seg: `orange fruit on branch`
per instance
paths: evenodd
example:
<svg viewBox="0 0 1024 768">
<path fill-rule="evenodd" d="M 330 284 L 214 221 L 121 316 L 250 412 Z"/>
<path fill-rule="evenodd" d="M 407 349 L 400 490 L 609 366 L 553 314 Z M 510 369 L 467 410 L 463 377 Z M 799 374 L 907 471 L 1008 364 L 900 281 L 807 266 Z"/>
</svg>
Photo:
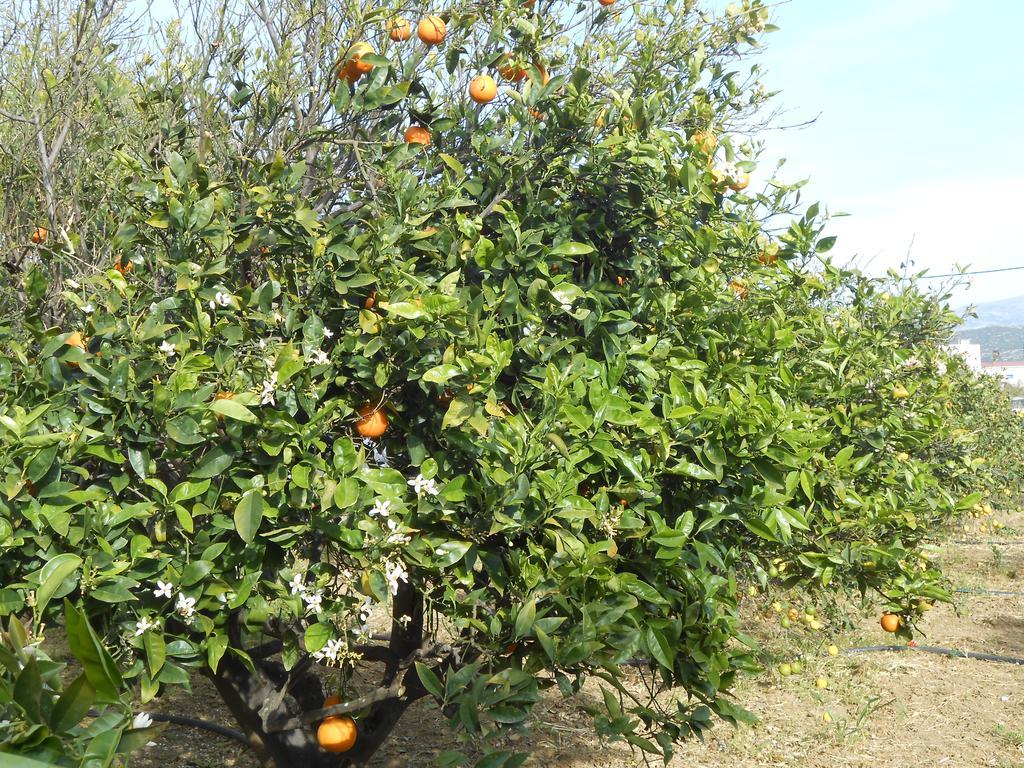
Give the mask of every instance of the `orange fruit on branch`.
<svg viewBox="0 0 1024 768">
<path fill-rule="evenodd" d="M 332 694 L 326 698 L 321 708 L 326 708 L 342 703 L 342 699 L 337 694 Z"/>
<path fill-rule="evenodd" d="M 81 331 L 75 331 L 65 339 L 64 344 L 68 346 L 72 346 L 77 347 L 83 350 L 85 349 L 85 341 Z"/>
<path fill-rule="evenodd" d="M 119 256 L 114 265 L 114 269 L 123 276 L 127 276 L 134 268 L 134 264 L 130 260 L 123 264 L 121 259 Z"/>
<path fill-rule="evenodd" d="M 718 143 L 717 137 L 706 131 L 698 131 L 691 136 L 691 141 L 697 149 L 707 155 L 712 155 L 717 147 Z"/>
<path fill-rule="evenodd" d="M 547 85 L 551 78 L 543 64 L 534 60 L 533 64 L 539 72 L 542 85 Z"/>
<path fill-rule="evenodd" d="M 357 737 L 357 728 L 354 720 L 347 716 L 332 716 L 325 719 L 317 729 L 317 740 L 321 747 L 326 751 L 333 753 L 343 753 L 349 751 L 355 744 Z"/>
<path fill-rule="evenodd" d="M 617 0 L 599 0 L 600 4 L 603 6 L 609 6 L 614 5 Z"/>
<path fill-rule="evenodd" d="M 445 22 L 440 16 L 432 15 L 424 18 L 418 23 L 417 34 L 420 40 L 427 45 L 439 45 L 445 38 L 447 31 Z"/>
<path fill-rule="evenodd" d="M 469 87 L 469 94 L 473 101 L 479 104 L 485 104 L 491 102 L 497 95 L 497 86 L 493 78 L 488 75 L 480 75 L 473 78 Z"/>
<path fill-rule="evenodd" d="M 48 230 L 45 228 L 40 226 L 35 228 L 31 237 L 31 242 L 38 245 L 46 243 L 48 238 Z"/>
<path fill-rule="evenodd" d="M 360 417 L 356 423 L 356 430 L 360 436 L 373 439 L 379 438 L 387 431 L 389 424 L 388 418 L 384 411 L 368 403 L 365 403 L 357 409 Z"/>
<path fill-rule="evenodd" d="M 413 125 L 407 128 L 404 135 L 404 139 L 407 144 L 413 144 L 430 145 L 431 141 L 431 136 L 429 130 L 423 126 Z"/>
<path fill-rule="evenodd" d="M 888 613 L 884 613 L 880 620 L 880 624 L 883 630 L 889 633 L 895 633 L 900 628 L 902 621 L 898 614 Z"/>
<path fill-rule="evenodd" d="M 513 54 L 506 54 L 499 62 L 499 73 L 504 79 L 514 83 L 520 83 L 528 74 L 526 69 L 515 65 Z"/>
<path fill-rule="evenodd" d="M 735 192 L 741 191 L 748 187 L 750 182 L 750 177 L 749 173 L 741 171 L 729 181 L 728 186 Z"/>
<path fill-rule="evenodd" d="M 402 17 L 396 17 L 387 23 L 388 34 L 390 39 L 395 42 L 403 42 L 409 39 L 411 35 L 411 26 L 409 21 Z"/>
</svg>

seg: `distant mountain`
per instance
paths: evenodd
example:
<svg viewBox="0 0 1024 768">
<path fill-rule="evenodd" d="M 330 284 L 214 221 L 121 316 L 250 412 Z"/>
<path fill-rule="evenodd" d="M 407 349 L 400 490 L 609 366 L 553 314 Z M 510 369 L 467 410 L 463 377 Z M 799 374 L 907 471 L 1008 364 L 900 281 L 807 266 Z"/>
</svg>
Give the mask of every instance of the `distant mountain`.
<svg viewBox="0 0 1024 768">
<path fill-rule="evenodd" d="M 998 354 L 998 359 L 1005 361 L 1014 360 L 1024 360 L 1024 325 L 1020 326 L 989 326 L 981 328 L 960 329 L 953 335 L 956 340 L 966 339 L 981 346 L 982 361 L 991 362 Z"/>
<path fill-rule="evenodd" d="M 968 318 L 961 327 L 965 330 L 994 326 L 1024 326 L 1024 295 L 1012 298 L 981 303 L 975 307 L 976 318 Z"/>
</svg>

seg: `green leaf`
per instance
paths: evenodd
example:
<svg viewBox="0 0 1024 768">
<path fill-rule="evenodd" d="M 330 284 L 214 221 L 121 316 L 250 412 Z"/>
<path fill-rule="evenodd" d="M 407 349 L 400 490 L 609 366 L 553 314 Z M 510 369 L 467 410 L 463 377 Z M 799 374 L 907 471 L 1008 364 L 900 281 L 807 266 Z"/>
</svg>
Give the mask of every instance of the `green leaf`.
<svg viewBox="0 0 1024 768">
<path fill-rule="evenodd" d="M 101 703 L 119 703 L 122 679 L 115 663 L 100 641 L 87 619 L 84 613 L 75 608 L 69 601 L 65 600 L 65 633 L 72 652 L 81 664 L 87 679 L 96 692 L 96 700 Z"/>
<path fill-rule="evenodd" d="M 454 365 L 446 364 L 441 364 L 430 369 L 423 374 L 422 380 L 429 383 L 444 384 L 461 373 L 461 369 Z"/>
<path fill-rule="evenodd" d="M 428 667 L 420 662 L 416 662 L 415 665 L 418 677 L 426 690 L 439 700 L 444 700 L 444 688 L 438 676 Z"/>
<path fill-rule="evenodd" d="M 51 558 L 43 567 L 40 572 L 40 585 L 36 595 L 37 612 L 42 615 L 47 604 L 57 590 L 69 576 L 79 568 L 83 562 L 80 556 L 69 553 L 64 553 Z"/>
<path fill-rule="evenodd" d="M 42 688 L 42 679 L 38 662 L 36 658 L 29 658 L 18 674 L 12 692 L 13 700 L 24 710 L 29 720 L 35 723 L 43 722 L 40 707 Z"/>
<path fill-rule="evenodd" d="M 251 543 L 255 538 L 262 520 L 264 508 L 263 498 L 259 491 L 250 490 L 245 492 L 236 507 L 234 513 L 234 521 L 235 529 L 241 538 L 247 543 Z"/>
<path fill-rule="evenodd" d="M 82 673 L 66 688 L 57 701 L 50 716 L 51 729 L 58 734 L 63 733 L 80 724 L 87 715 L 95 699 L 96 694 L 86 675 Z"/>
<path fill-rule="evenodd" d="M 247 423 L 258 423 L 258 418 L 247 407 L 232 399 L 220 399 L 212 402 L 209 407 L 213 412 L 231 419 Z"/>
<path fill-rule="evenodd" d="M 218 446 L 205 455 L 200 462 L 190 474 L 190 477 L 194 479 L 203 479 L 214 478 L 220 475 L 231 466 L 235 457 L 223 448 Z"/>
<path fill-rule="evenodd" d="M 446 429 L 459 426 L 472 416 L 475 411 L 475 403 L 472 399 L 465 395 L 459 395 L 449 406 L 442 421 L 442 429 Z"/>
<path fill-rule="evenodd" d="M 587 244 L 578 242 L 568 241 L 555 246 L 548 252 L 552 255 L 560 255 L 577 256 L 589 254 L 595 251 L 593 247 Z"/>
<path fill-rule="evenodd" d="M 306 628 L 303 637 L 304 646 L 307 653 L 314 653 L 322 649 L 333 636 L 334 632 L 332 627 L 323 623 L 315 623 Z"/>
<path fill-rule="evenodd" d="M 408 302 L 400 302 L 394 303 L 382 302 L 380 305 L 381 309 L 390 314 L 399 316 L 406 319 L 417 319 L 425 316 L 426 314 L 421 306 Z"/>
<path fill-rule="evenodd" d="M 513 634 L 516 639 L 520 639 L 529 636 L 532 632 L 533 627 L 536 617 L 536 600 L 533 597 L 520 608 L 515 621 Z"/>
<path fill-rule="evenodd" d="M 216 672 L 220 661 L 227 650 L 229 641 L 227 636 L 215 633 L 207 639 L 207 661 L 208 665 L 213 672 Z"/>
<path fill-rule="evenodd" d="M 166 644 L 163 635 L 154 630 L 149 630 L 143 634 L 143 645 L 146 653 L 147 661 L 151 677 L 155 678 L 163 666 L 166 658 Z"/>
</svg>

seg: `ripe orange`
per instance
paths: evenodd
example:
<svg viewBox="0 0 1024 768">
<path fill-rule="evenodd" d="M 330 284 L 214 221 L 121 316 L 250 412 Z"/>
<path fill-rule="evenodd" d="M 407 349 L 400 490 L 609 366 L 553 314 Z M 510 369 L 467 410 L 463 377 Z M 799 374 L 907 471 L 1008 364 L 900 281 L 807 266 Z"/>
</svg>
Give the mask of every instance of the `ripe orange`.
<svg viewBox="0 0 1024 768">
<path fill-rule="evenodd" d="M 758 261 L 764 265 L 773 265 L 777 263 L 778 259 L 778 254 L 777 250 L 766 249 L 759 254 Z"/>
<path fill-rule="evenodd" d="M 85 341 L 81 332 L 77 331 L 69 336 L 64 342 L 64 345 L 76 347 L 85 351 Z M 80 368 L 79 363 L 74 361 L 68 361 L 68 365 L 73 368 Z"/>
<path fill-rule="evenodd" d="M 613 5 L 616 1 L 617 0 L 599 0 L 600 4 L 603 6 L 609 6 Z"/>
<path fill-rule="evenodd" d="M 340 696 L 332 693 L 324 702 L 321 708 L 326 708 L 342 703 Z"/>
<path fill-rule="evenodd" d="M 343 753 L 349 751 L 355 744 L 357 737 L 357 728 L 354 720 L 347 716 L 332 716 L 325 719 L 317 729 L 317 741 L 323 749 L 332 753 Z"/>
<path fill-rule="evenodd" d="M 712 155 L 717 147 L 718 143 L 717 137 L 706 131 L 697 131 L 691 138 L 693 145 L 700 151 L 707 155 Z"/>
<path fill-rule="evenodd" d="M 123 264 L 121 259 L 119 256 L 118 258 L 112 267 L 122 275 L 126 276 L 133 270 L 134 264 L 130 260 Z"/>
<path fill-rule="evenodd" d="M 545 68 L 540 62 L 534 61 L 534 65 L 538 70 L 541 76 L 542 85 L 546 85 L 550 82 L 550 77 Z"/>
<path fill-rule="evenodd" d="M 405 143 L 412 144 L 430 145 L 431 141 L 431 136 L 429 130 L 423 126 L 413 125 L 407 128 L 404 135 Z"/>
<path fill-rule="evenodd" d="M 408 20 L 402 17 L 397 17 L 387 22 L 387 27 L 390 39 L 395 42 L 403 42 L 409 39 L 411 35 L 411 26 Z"/>
<path fill-rule="evenodd" d="M 338 67 L 336 71 L 336 75 L 339 80 L 346 80 L 351 86 L 360 78 L 360 73 L 356 70 L 353 62 L 349 61 L 343 65 Z"/>
<path fill-rule="evenodd" d="M 346 80 L 350 85 L 355 83 L 361 76 L 372 70 L 373 65 L 361 60 L 364 56 L 374 54 L 376 50 L 366 41 L 361 41 L 354 44 L 346 53 L 344 59 L 344 64 L 338 67 L 336 74 L 338 78 Z"/>
<path fill-rule="evenodd" d="M 748 289 L 744 282 L 734 279 L 729 281 L 729 286 L 740 299 L 744 299 L 748 294 Z"/>
<path fill-rule="evenodd" d="M 235 395 L 233 392 L 223 391 L 216 393 L 214 400 L 229 400 L 233 399 Z"/>
<path fill-rule="evenodd" d="M 473 101 L 479 104 L 485 104 L 491 102 L 497 96 L 497 86 L 494 80 L 491 76 L 485 74 L 473 78 L 469 87 L 469 94 Z"/>
<path fill-rule="evenodd" d="M 31 236 L 31 242 L 34 244 L 46 244 L 48 237 L 48 230 L 43 227 L 36 227 Z"/>
<path fill-rule="evenodd" d="M 518 66 L 514 62 L 514 58 L 512 54 L 506 54 L 499 62 L 499 72 L 504 79 L 514 83 L 520 83 L 528 74 L 526 69 Z"/>
<path fill-rule="evenodd" d="M 380 437 L 387 431 L 389 424 L 388 418 L 384 411 L 379 409 L 368 403 L 364 403 L 357 410 L 360 416 L 356 423 L 356 430 L 360 436 L 375 439 Z"/>
<path fill-rule="evenodd" d="M 375 306 L 377 294 L 374 290 L 367 298 L 364 303 L 364 307 L 367 309 L 371 309 Z"/>
<path fill-rule="evenodd" d="M 447 31 L 445 22 L 440 16 L 432 15 L 424 18 L 418 23 L 417 34 L 420 40 L 427 45 L 438 45 L 444 40 Z"/>
<path fill-rule="evenodd" d="M 880 624 L 883 630 L 890 633 L 895 633 L 900 627 L 902 622 L 899 615 L 891 613 L 884 613 L 881 618 Z"/>
<path fill-rule="evenodd" d="M 375 51 L 370 44 L 364 41 L 361 41 L 354 44 L 347 53 L 346 57 L 352 64 L 355 71 L 360 75 L 369 73 L 373 69 L 373 65 L 362 60 L 365 55 L 374 55 Z"/>
</svg>

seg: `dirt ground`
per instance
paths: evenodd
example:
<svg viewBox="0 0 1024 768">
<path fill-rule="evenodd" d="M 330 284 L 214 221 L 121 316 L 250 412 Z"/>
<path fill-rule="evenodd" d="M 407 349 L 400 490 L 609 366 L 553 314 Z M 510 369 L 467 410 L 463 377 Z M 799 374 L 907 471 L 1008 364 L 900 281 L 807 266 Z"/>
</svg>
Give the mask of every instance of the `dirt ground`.
<svg viewBox="0 0 1024 768">
<path fill-rule="evenodd" d="M 673 768 L 792 766 L 796 768 L 853 768 L 895 763 L 913 768 L 948 765 L 952 768 L 1024 768 L 1024 666 L 945 657 L 916 651 L 847 654 L 845 649 L 893 642 L 877 625 L 877 613 L 855 610 L 826 617 L 824 630 L 782 629 L 769 603 L 777 599 L 788 607 L 792 594 L 749 597 L 744 608 L 754 634 L 774 661 L 762 674 L 744 679 L 736 690 L 736 701 L 759 717 L 755 726 L 717 726 L 707 739 L 683 745 L 669 765 Z M 947 573 L 957 588 L 1010 591 L 1016 595 L 957 594 L 957 605 L 936 607 L 921 620 L 918 644 L 1024 657 L 1024 515 L 995 514 L 1004 529 L 979 531 L 976 523 L 962 537 L 983 544 L 947 542 L 938 551 Z M 656 764 L 622 744 L 604 743 L 592 735 L 583 706 L 588 698 L 599 696 L 596 686 L 574 701 L 554 696 L 536 707 L 529 747 L 531 768 L 636 768 Z M 232 742 L 201 732 L 171 726 L 132 763 L 145 768 L 256 767 L 256 763 Z M 381 768 L 429 768 L 438 752 L 457 747 L 443 720 L 428 704 L 414 708 L 404 719 L 378 761 Z M 182 692 L 161 701 L 162 710 L 231 724 L 210 687 L 199 681 L 191 695 Z M 783 679 L 777 671 L 777 663 L 801 659 L 804 672 Z M 824 650 L 833 642 L 845 651 L 832 658 Z M 818 677 L 826 678 L 827 688 L 816 687 Z"/>
</svg>

